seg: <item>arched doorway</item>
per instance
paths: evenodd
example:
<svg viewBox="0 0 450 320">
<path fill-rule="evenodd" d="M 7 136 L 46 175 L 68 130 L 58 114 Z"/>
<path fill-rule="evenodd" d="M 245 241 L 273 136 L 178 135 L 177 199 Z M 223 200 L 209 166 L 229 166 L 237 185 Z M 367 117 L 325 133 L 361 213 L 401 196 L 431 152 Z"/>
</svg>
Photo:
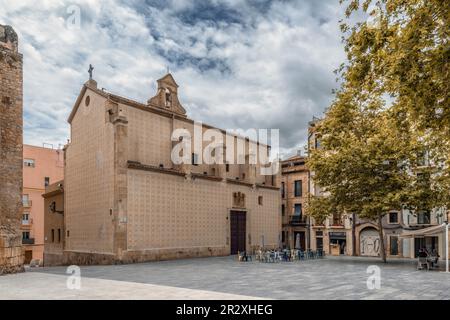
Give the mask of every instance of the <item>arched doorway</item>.
<svg viewBox="0 0 450 320">
<path fill-rule="evenodd" d="M 360 232 L 360 255 L 363 256 L 379 256 L 380 248 L 380 240 L 378 231 L 375 228 L 371 227 L 367 227 Z"/>
</svg>

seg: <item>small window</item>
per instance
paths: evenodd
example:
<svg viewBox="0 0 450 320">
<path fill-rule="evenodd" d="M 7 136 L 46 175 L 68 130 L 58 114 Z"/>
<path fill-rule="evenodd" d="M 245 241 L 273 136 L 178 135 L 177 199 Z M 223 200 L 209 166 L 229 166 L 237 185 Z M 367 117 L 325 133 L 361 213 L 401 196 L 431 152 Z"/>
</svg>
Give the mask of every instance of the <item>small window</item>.
<svg viewBox="0 0 450 320">
<path fill-rule="evenodd" d="M 302 195 L 302 180 L 296 180 L 294 183 L 294 193 L 295 197 L 301 197 Z"/>
<path fill-rule="evenodd" d="M 30 239 L 30 232 L 22 232 L 22 239 Z"/>
<path fill-rule="evenodd" d="M 88 107 L 90 103 L 90 96 L 87 96 L 85 99 L 85 106 Z"/>
<path fill-rule="evenodd" d="M 333 213 L 333 225 L 341 225 L 341 218 L 340 214 L 336 213 Z"/>
<path fill-rule="evenodd" d="M 398 213 L 396 212 L 390 212 L 389 215 L 389 223 L 394 224 L 398 223 Z"/>
<path fill-rule="evenodd" d="M 44 186 L 47 187 L 50 185 L 50 178 L 49 177 L 45 177 L 44 180 Z"/>
<path fill-rule="evenodd" d="M 55 233 L 54 229 L 51 229 L 51 238 L 52 240 L 50 241 L 55 242 Z"/>
<path fill-rule="evenodd" d="M 24 207 L 30 207 L 32 202 L 31 202 L 30 198 L 28 194 L 24 194 L 23 196 L 22 194 L 22 203 Z"/>
<path fill-rule="evenodd" d="M 191 162 L 192 160 L 192 165 L 197 166 L 198 166 L 198 155 L 196 153 L 192 153 L 192 155 Z"/>
<path fill-rule="evenodd" d="M 259 205 L 263 205 L 263 196 L 258 196 L 258 203 Z"/>
<path fill-rule="evenodd" d="M 295 204 L 294 207 L 294 214 L 297 216 L 301 216 L 302 214 L 302 204 Z"/>
<path fill-rule="evenodd" d="M 321 144 L 320 140 L 321 139 L 315 138 L 315 149 L 316 149 L 320 148 Z"/>
<path fill-rule="evenodd" d="M 58 242 L 61 242 L 61 229 L 58 229 Z"/>
<path fill-rule="evenodd" d="M 68 238 L 70 235 L 70 233 L 68 229 L 66 233 L 67 235 Z"/>
<path fill-rule="evenodd" d="M 24 225 L 28 225 L 29 223 L 29 213 L 24 213 L 22 216 L 22 224 Z"/>
<path fill-rule="evenodd" d="M 284 203 L 281 207 L 282 216 L 285 216 L 285 206 Z"/>
<path fill-rule="evenodd" d="M 283 181 L 281 184 L 281 194 L 282 198 L 285 198 L 285 184 Z"/>
<path fill-rule="evenodd" d="M 228 162 L 225 166 L 226 166 L 226 172 L 230 172 L 229 171 L 230 168 Z"/>
<path fill-rule="evenodd" d="M 35 167 L 35 160 L 33 159 L 24 159 L 23 162 L 25 167 Z"/>
<path fill-rule="evenodd" d="M 422 211 L 417 214 L 417 223 L 420 224 L 430 224 L 430 212 L 426 211 Z"/>
</svg>

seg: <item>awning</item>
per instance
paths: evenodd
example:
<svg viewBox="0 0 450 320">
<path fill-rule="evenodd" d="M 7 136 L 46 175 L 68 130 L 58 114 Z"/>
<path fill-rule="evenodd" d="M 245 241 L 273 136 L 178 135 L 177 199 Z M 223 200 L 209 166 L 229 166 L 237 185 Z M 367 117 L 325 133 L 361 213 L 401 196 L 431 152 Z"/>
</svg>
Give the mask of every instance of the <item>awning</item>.
<svg viewBox="0 0 450 320">
<path fill-rule="evenodd" d="M 441 224 L 443 225 L 432 226 L 430 227 L 417 230 L 403 232 L 399 237 L 404 238 L 424 237 L 427 236 L 436 236 L 445 232 L 445 224 Z"/>
</svg>

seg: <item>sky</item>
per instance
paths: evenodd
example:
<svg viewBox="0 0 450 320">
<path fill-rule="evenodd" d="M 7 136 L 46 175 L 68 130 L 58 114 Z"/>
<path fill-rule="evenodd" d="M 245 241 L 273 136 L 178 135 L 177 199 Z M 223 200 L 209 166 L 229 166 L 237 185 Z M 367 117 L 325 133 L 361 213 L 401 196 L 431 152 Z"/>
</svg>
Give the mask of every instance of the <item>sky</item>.
<svg viewBox="0 0 450 320">
<path fill-rule="evenodd" d="M 94 66 L 93 76 L 100 88 L 144 103 L 156 93 L 156 80 L 165 75 L 168 68 L 179 85 L 179 97 L 190 118 L 225 129 L 279 129 L 281 152 L 283 158 L 293 154 L 306 145 L 308 121 L 314 116 L 320 116 L 333 99 L 332 90 L 338 87 L 333 71 L 346 60 L 338 22 L 343 16 L 344 7 L 336 0 L 212 0 L 208 1 L 166 0 L 131 1 L 115 0 L 82 0 L 76 1 L 48 0 L 0 0 L 0 24 L 12 25 L 19 36 L 19 49 L 24 57 L 24 143 L 42 146 L 45 142 L 56 146 L 66 143 L 70 136 L 70 128 L 67 119 L 84 82 L 88 79 L 89 63 Z"/>
</svg>

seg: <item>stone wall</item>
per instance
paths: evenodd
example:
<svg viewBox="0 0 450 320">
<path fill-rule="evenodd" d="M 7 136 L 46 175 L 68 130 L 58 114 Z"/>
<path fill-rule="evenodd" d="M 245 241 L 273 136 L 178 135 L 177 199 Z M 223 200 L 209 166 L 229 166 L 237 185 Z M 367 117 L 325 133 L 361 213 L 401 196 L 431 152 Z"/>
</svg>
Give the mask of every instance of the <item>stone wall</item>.
<svg viewBox="0 0 450 320">
<path fill-rule="evenodd" d="M 23 267 L 23 256 L 21 244 L 20 227 L 22 208 L 21 202 L 22 186 L 22 129 L 23 125 L 22 116 L 22 56 L 18 51 L 18 39 L 16 34 L 10 26 L 0 26 L 0 274 L 21 271 Z"/>
</svg>

